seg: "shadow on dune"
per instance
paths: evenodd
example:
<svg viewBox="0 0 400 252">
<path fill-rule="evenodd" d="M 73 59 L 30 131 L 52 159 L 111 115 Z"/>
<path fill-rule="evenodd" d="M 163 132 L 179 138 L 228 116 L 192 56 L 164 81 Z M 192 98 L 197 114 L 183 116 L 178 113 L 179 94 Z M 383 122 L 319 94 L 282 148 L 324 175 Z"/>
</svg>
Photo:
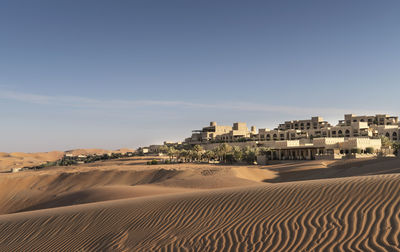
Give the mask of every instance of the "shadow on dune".
<svg viewBox="0 0 400 252">
<path fill-rule="evenodd" d="M 34 176 L 21 176 L 8 180 L 0 180 L 0 187 L 2 194 L 0 194 L 0 215 L 4 214 L 42 209 L 95 202 L 134 197 L 138 195 L 148 195 L 147 190 L 151 194 L 157 194 L 171 191 L 171 189 L 165 188 L 161 189 L 147 188 L 145 194 L 139 190 L 140 186 L 149 185 L 156 186 L 155 184 L 162 183 L 182 173 L 182 171 L 161 169 L 153 169 L 149 170 L 137 171 L 121 170 L 98 170 L 83 172 L 65 172 L 54 174 L 49 174 Z"/>
<path fill-rule="evenodd" d="M 380 159 L 356 160 L 339 161 L 322 168 L 308 169 L 299 169 L 295 166 L 289 169 L 284 167 L 282 168 L 269 169 L 278 173 L 277 178 L 263 180 L 263 182 L 274 183 L 278 183 L 296 181 L 311 180 L 357 176 L 399 173 L 400 173 L 400 158 L 382 158 Z"/>
<path fill-rule="evenodd" d="M 187 189 L 173 188 L 168 188 L 160 186 L 152 185 L 139 185 L 135 186 L 103 186 L 81 190 L 69 193 L 65 193 L 58 195 L 51 199 L 31 206 L 17 212 L 22 212 L 36 210 L 68 206 L 106 201 L 113 200 L 132 198 L 165 194 L 187 191 Z"/>
</svg>

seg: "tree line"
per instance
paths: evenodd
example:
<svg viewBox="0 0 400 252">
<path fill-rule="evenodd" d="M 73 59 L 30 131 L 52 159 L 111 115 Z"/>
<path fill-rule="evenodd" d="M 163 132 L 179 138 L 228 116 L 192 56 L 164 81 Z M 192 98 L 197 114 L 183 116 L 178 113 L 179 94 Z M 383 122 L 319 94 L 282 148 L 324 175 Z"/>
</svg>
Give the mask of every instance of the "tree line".
<svg viewBox="0 0 400 252">
<path fill-rule="evenodd" d="M 205 150 L 201 145 L 195 145 L 191 147 L 186 146 L 185 148 L 177 148 L 173 146 L 161 146 L 158 150 L 159 153 L 162 153 L 168 156 L 170 160 L 170 162 L 174 160 L 178 162 L 204 162 L 217 161 L 221 163 L 230 164 L 242 162 L 245 162 L 249 164 L 253 164 L 256 160 L 258 155 L 263 155 L 267 153 L 271 149 L 264 147 L 252 147 L 248 146 L 241 148 L 238 146 L 232 146 L 226 143 L 222 143 L 211 150 Z"/>
<path fill-rule="evenodd" d="M 128 152 L 126 153 L 116 153 L 97 155 L 96 154 L 84 156 L 85 157 L 73 156 L 64 156 L 60 159 L 55 161 L 49 162 L 39 165 L 27 167 L 23 167 L 22 170 L 23 170 L 34 169 L 32 170 L 42 169 L 46 167 L 57 166 L 67 166 L 76 165 L 80 163 L 92 163 L 97 161 L 106 160 L 116 159 L 126 157 L 131 157 L 135 155 L 136 154 L 132 152 Z"/>
</svg>

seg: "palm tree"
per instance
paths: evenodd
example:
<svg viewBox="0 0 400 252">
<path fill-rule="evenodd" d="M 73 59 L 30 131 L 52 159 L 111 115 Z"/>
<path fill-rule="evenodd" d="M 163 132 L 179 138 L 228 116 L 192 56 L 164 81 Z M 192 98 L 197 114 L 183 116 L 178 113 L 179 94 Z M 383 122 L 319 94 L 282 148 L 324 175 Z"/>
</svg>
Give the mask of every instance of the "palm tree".
<svg viewBox="0 0 400 252">
<path fill-rule="evenodd" d="M 226 162 L 226 155 L 232 151 L 232 147 L 224 142 L 217 147 L 215 151 L 217 155 L 218 156 L 220 161 L 225 162 Z"/>
<path fill-rule="evenodd" d="M 178 152 L 177 151 L 174 147 L 170 147 L 169 146 L 168 151 L 167 153 L 170 159 L 171 162 L 172 160 L 175 156 L 176 156 Z"/>
<path fill-rule="evenodd" d="M 235 161 L 237 162 L 243 160 L 243 150 L 238 146 L 234 146 L 233 149 L 233 156 Z"/>
<path fill-rule="evenodd" d="M 258 155 L 260 150 L 257 148 L 253 148 L 249 146 L 246 146 L 243 151 L 244 151 L 244 159 L 247 163 L 251 164 L 255 162 L 256 160 L 257 155 Z"/>
<path fill-rule="evenodd" d="M 158 149 L 159 152 L 164 154 L 168 154 L 169 148 L 168 146 L 164 145 L 162 147 L 161 145 Z"/>
<path fill-rule="evenodd" d="M 201 159 L 202 155 L 204 152 L 204 151 L 203 147 L 199 145 L 195 145 L 193 148 L 193 154 L 192 152 L 193 158 L 194 160 L 199 161 Z"/>
<path fill-rule="evenodd" d="M 208 150 L 206 151 L 202 154 L 202 158 L 207 160 L 208 162 L 212 159 L 215 159 L 216 155 L 214 151 L 212 150 Z"/>
<path fill-rule="evenodd" d="M 179 159 L 181 161 L 186 162 L 187 160 L 188 155 L 188 151 L 184 149 L 177 151 L 177 159 Z"/>
</svg>

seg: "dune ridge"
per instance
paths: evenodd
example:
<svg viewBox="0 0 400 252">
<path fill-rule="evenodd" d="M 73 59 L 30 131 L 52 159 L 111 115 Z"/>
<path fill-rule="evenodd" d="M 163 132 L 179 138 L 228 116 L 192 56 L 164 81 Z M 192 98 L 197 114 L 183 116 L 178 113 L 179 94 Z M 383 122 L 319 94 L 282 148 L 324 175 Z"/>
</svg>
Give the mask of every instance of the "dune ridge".
<svg viewBox="0 0 400 252">
<path fill-rule="evenodd" d="M 62 250 L 87 251 L 169 251 L 173 250 L 192 251 L 361 251 L 399 251 L 400 216 L 400 174 L 391 174 L 307 181 L 260 185 L 229 189 L 217 189 L 204 191 L 126 199 L 4 215 L 0 215 L 0 250 L 5 251 L 58 251 Z"/>
</svg>

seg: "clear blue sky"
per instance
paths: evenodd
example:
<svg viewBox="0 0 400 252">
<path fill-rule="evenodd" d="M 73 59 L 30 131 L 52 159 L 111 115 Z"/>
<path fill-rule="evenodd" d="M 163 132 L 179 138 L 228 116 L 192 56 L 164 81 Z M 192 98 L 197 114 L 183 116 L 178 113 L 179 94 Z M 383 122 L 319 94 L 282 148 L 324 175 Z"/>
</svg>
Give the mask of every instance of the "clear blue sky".
<svg viewBox="0 0 400 252">
<path fill-rule="evenodd" d="M 92 147 L 106 148 L 135 147 L 170 140 L 180 140 L 190 135 L 192 129 L 199 128 L 211 121 L 227 124 L 243 120 L 260 128 L 272 128 L 281 121 L 307 118 L 313 115 L 319 115 L 334 123 L 346 113 L 372 114 L 385 112 L 398 115 L 400 87 L 400 1 L 319 1 L 182 1 L 52 1 L 11 0 L 2 2 L 0 12 L 0 151 L 42 151 Z"/>
</svg>

